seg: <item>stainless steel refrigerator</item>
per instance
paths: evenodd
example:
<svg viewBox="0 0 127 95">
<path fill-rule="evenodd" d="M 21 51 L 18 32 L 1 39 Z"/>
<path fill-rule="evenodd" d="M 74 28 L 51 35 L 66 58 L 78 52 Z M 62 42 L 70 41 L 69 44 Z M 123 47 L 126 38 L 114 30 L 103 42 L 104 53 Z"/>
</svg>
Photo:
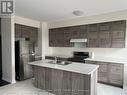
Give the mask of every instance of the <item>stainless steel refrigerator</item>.
<svg viewBox="0 0 127 95">
<path fill-rule="evenodd" d="M 34 44 L 29 42 L 28 40 L 17 40 L 19 41 L 15 41 L 15 66 L 16 76 L 16 80 L 24 80 L 32 77 L 33 76 L 32 72 L 32 68 L 31 68 L 29 64 L 28 66 L 28 63 L 34 61 L 35 56 L 34 53 Z"/>
</svg>

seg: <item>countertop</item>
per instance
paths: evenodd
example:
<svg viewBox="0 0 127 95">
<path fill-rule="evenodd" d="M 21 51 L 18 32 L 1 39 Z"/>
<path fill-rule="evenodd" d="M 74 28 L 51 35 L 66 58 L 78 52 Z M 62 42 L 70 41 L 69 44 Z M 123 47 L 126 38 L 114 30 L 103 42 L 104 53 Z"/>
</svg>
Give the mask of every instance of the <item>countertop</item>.
<svg viewBox="0 0 127 95">
<path fill-rule="evenodd" d="M 117 58 L 105 57 L 97 57 L 93 58 L 88 58 L 83 60 L 97 61 L 110 62 L 114 63 L 127 64 L 127 59 L 121 58 Z"/>
<path fill-rule="evenodd" d="M 38 66 L 50 68 L 55 69 L 67 71 L 72 72 L 84 74 L 88 75 L 92 74 L 95 70 L 97 70 L 99 66 L 98 65 L 86 64 L 74 62 L 71 63 L 73 64 L 66 65 L 62 66 L 64 65 L 60 65 L 48 63 L 48 62 L 52 60 L 42 60 L 40 61 L 30 62 L 29 64 L 34 66 Z"/>
</svg>

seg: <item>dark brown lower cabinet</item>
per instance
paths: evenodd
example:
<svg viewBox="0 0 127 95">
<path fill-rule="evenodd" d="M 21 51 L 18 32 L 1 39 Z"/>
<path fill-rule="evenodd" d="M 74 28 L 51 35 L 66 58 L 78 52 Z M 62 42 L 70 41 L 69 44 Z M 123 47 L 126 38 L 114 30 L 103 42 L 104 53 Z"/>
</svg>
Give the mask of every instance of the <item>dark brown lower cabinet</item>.
<svg viewBox="0 0 127 95">
<path fill-rule="evenodd" d="M 99 65 L 98 74 L 98 82 L 103 83 L 104 83 L 120 87 L 123 87 L 124 73 L 124 64 L 120 63 L 122 64 L 117 63 L 105 62 L 100 61 L 96 61 L 86 60 L 86 63 L 90 64 L 94 64 Z"/>
<path fill-rule="evenodd" d="M 92 77 L 90 73 L 90 75 L 85 75 L 83 74 L 70 72 L 61 70 L 46 68 L 45 67 L 33 66 L 34 78 L 35 78 L 34 83 L 36 87 L 47 91 L 56 95 L 97 95 L 96 89 L 97 84 L 95 83 L 97 83 L 96 79 L 97 75 L 96 70 L 92 75 Z"/>
</svg>

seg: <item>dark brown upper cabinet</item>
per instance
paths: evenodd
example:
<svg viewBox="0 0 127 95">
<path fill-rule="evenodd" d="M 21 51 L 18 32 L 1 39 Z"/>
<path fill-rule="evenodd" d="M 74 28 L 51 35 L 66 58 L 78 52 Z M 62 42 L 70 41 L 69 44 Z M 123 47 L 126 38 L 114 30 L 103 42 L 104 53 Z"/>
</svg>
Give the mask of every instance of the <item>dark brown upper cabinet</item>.
<svg viewBox="0 0 127 95">
<path fill-rule="evenodd" d="M 126 27 L 126 20 L 119 20 L 121 21 L 116 21 L 100 23 L 84 25 L 76 26 L 65 27 L 59 28 L 49 29 L 49 46 L 52 47 L 72 47 L 75 45 L 72 43 L 70 43 L 70 39 L 76 39 L 87 38 L 88 40 L 87 44 L 86 42 L 86 47 L 89 48 L 125 48 L 125 43 Z"/>
<path fill-rule="evenodd" d="M 114 23 L 113 21 L 111 25 L 112 37 L 112 43 L 111 47 L 114 48 L 124 48 L 125 46 L 125 42 L 126 28 L 126 21 L 114 21 Z"/>
<path fill-rule="evenodd" d="M 49 43 L 50 41 L 49 45 L 53 47 L 64 47 L 64 39 L 63 41 L 64 37 L 63 35 L 64 33 L 64 29 L 60 28 L 58 29 L 51 29 L 49 33 Z"/>
<path fill-rule="evenodd" d="M 88 33 L 87 38 L 88 39 L 87 46 L 88 47 L 92 48 L 93 47 L 99 47 L 99 38 L 98 40 L 99 34 L 98 36 L 99 33 L 98 28 L 98 24 L 90 24 L 89 26 L 88 24 L 87 33 Z"/>
<path fill-rule="evenodd" d="M 98 40 L 99 38 L 99 47 L 103 48 L 107 48 L 111 47 L 111 23 L 109 22 L 110 23 L 106 22 L 108 23 L 103 23 L 99 24 L 99 29 L 98 27 L 99 32 L 98 34 L 99 36 Z"/>
<path fill-rule="evenodd" d="M 87 36 L 87 27 L 84 25 L 80 25 L 82 26 L 76 26 L 70 27 L 70 32 L 72 33 L 71 38 L 77 39 L 80 38 L 86 38 Z"/>
<path fill-rule="evenodd" d="M 15 24 L 15 38 L 27 38 L 28 39 L 37 46 L 38 40 L 38 28 L 28 26 L 19 24 Z"/>
<path fill-rule="evenodd" d="M 22 32 L 21 28 L 22 30 L 22 25 L 16 24 L 15 25 L 15 38 L 20 38 L 21 36 L 21 30 Z"/>
</svg>

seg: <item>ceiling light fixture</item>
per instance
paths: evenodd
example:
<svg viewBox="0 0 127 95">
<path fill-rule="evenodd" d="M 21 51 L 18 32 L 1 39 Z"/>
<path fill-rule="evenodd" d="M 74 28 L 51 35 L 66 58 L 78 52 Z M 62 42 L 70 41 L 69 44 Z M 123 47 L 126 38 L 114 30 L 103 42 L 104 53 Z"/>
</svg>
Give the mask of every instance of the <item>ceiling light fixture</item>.
<svg viewBox="0 0 127 95">
<path fill-rule="evenodd" d="M 75 16 L 81 16 L 85 13 L 79 10 L 77 10 L 72 12 Z"/>
</svg>

